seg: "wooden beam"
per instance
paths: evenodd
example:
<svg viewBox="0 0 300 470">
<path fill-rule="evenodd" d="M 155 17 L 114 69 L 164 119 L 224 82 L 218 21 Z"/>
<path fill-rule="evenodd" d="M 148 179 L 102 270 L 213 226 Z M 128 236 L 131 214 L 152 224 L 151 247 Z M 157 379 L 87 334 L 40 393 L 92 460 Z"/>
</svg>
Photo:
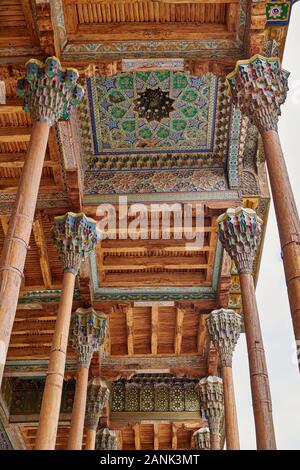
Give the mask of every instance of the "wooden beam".
<svg viewBox="0 0 300 470">
<path fill-rule="evenodd" d="M 12 162 L 17 161 L 24 161 L 26 156 L 26 152 L 1 152 L 0 155 L 0 163 Z"/>
<path fill-rule="evenodd" d="M 70 42 L 78 43 L 91 41 L 91 42 L 119 40 L 142 40 L 147 34 L 152 38 L 159 40 L 164 40 L 197 39 L 197 40 L 209 38 L 214 39 L 233 39 L 235 34 L 227 30 L 227 24 L 207 23 L 201 24 L 201 28 L 195 28 L 195 23 L 166 23 L 162 24 L 157 22 L 145 23 L 125 22 L 123 23 L 117 23 L 101 24 L 101 29 L 97 23 L 82 24 L 78 26 L 76 33 L 71 33 L 68 35 Z"/>
<path fill-rule="evenodd" d="M 176 319 L 176 320 L 175 341 L 174 346 L 175 355 L 180 355 L 181 351 L 182 339 L 183 331 L 184 311 L 183 309 L 179 308 L 177 308 Z"/>
<path fill-rule="evenodd" d="M 148 240 L 147 243 L 149 242 L 149 245 L 145 245 L 145 240 L 137 240 L 129 243 L 125 246 L 106 247 L 105 244 L 102 249 L 104 253 L 145 253 L 145 257 L 147 255 L 147 251 L 155 250 L 154 246 L 159 250 L 163 250 L 166 252 L 178 252 L 182 253 L 193 252 L 203 252 L 214 251 L 214 247 L 206 246 L 201 247 L 193 246 L 186 248 L 185 244 L 181 245 L 175 244 L 174 246 L 170 246 L 169 247 L 170 243 L 165 243 L 167 240 L 159 240 L 163 244 L 158 248 L 158 243 L 152 244 L 155 240 Z M 139 241 L 142 241 L 142 246 L 136 246 L 135 243 Z M 172 240 L 168 240 L 168 242 L 174 241 Z M 178 240 L 175 241 L 178 243 Z"/>
<path fill-rule="evenodd" d="M 176 425 L 173 422 L 172 425 L 172 450 L 177 450 L 177 429 L 178 429 Z"/>
<path fill-rule="evenodd" d="M 208 260 L 207 262 L 209 266 L 207 270 L 207 275 L 206 279 L 209 281 L 213 280 L 212 279 L 213 269 L 213 263 L 215 251 L 214 250 L 216 246 L 217 237 L 216 226 L 216 222 L 217 218 L 218 217 L 214 216 L 211 221 L 211 229 L 209 245 L 214 249 L 210 251 L 208 255 Z"/>
<path fill-rule="evenodd" d="M 239 4 L 231 2 L 230 3 L 227 8 L 227 17 L 226 19 L 228 31 L 233 32 L 231 31 L 236 31 L 239 18 L 238 15 L 239 8 Z"/>
<path fill-rule="evenodd" d="M 158 262 L 150 262 L 146 264 L 137 265 L 133 264 L 132 265 L 128 264 L 121 264 L 118 266 L 106 265 L 101 267 L 101 271 L 134 271 L 151 269 L 155 269 L 159 268 L 167 271 L 178 270 L 193 270 L 206 269 L 210 266 L 207 263 L 203 264 L 195 265 L 192 259 L 190 263 L 185 262 L 180 263 L 180 259 L 177 264 L 166 264 Z"/>
<path fill-rule="evenodd" d="M 206 341 L 207 339 L 207 335 L 205 321 L 207 317 L 207 315 L 203 314 L 199 314 L 199 324 L 198 329 L 197 344 L 197 348 L 198 352 L 201 356 L 204 354 Z"/>
<path fill-rule="evenodd" d="M 32 127 L 20 127 L 8 126 L 6 127 L 0 127 L 0 143 L 13 142 L 26 142 L 30 140 L 31 132 Z"/>
<path fill-rule="evenodd" d="M 217 3 L 220 4 L 224 4 L 239 3 L 240 0 L 183 0 L 148 0 L 149 3 L 155 2 L 165 4 L 182 4 L 186 3 L 205 4 L 213 4 Z M 87 4 L 108 4 L 112 3 L 117 4 L 125 4 L 136 3 L 137 0 L 76 0 L 76 4 L 82 4 L 80 5 Z M 64 0 L 65 5 L 74 5 L 74 0 Z"/>
<path fill-rule="evenodd" d="M 1 135 L 0 133 L 0 143 L 20 142 L 29 142 L 30 140 L 30 134 L 22 135 L 23 134 L 7 135 Z"/>
<path fill-rule="evenodd" d="M 34 45 L 38 43 L 38 37 L 36 32 L 35 25 L 33 18 L 33 13 L 31 9 L 30 1 L 28 0 L 21 0 L 23 13 L 25 18 L 25 22 L 27 26 L 28 33 L 31 39 L 32 43 L 32 45 Z"/>
<path fill-rule="evenodd" d="M 158 423 L 154 423 L 153 427 L 154 439 L 154 450 L 159 450 L 159 425 Z"/>
<path fill-rule="evenodd" d="M 4 127 L 0 127 L 0 136 L 13 136 L 17 135 L 20 136 L 29 135 L 31 134 L 32 126 L 2 126 Z"/>
<path fill-rule="evenodd" d="M 14 159 L 11 161 L 1 161 L 3 158 L 1 154 L 0 155 L 0 168 L 23 168 L 25 162 L 24 160 L 22 161 L 15 159 L 17 158 L 11 157 Z M 55 168 L 59 167 L 59 166 L 58 162 L 48 161 L 44 161 L 44 162 L 43 166 L 46 167 L 51 168 Z"/>
<path fill-rule="evenodd" d="M 134 354 L 134 350 L 133 331 L 133 309 L 134 308 L 130 307 L 126 310 L 126 315 L 127 335 L 127 353 L 130 357 L 131 356 Z"/>
<path fill-rule="evenodd" d="M 151 352 L 153 355 L 157 355 L 158 351 L 158 307 L 157 305 L 153 305 L 151 311 L 151 325 L 152 329 L 151 334 Z"/>
<path fill-rule="evenodd" d="M 7 235 L 9 222 L 10 217 L 6 215 L 2 215 L 1 217 L 0 215 L 0 220 L 3 231 L 5 236 Z"/>
<path fill-rule="evenodd" d="M 157 285 L 162 286 L 166 285 L 183 286 L 211 286 L 210 282 L 205 281 L 205 274 L 202 272 L 180 272 L 172 271 L 166 272 L 162 271 L 154 277 L 152 272 L 139 271 L 134 274 L 129 275 L 125 272 L 115 273 L 116 272 L 106 273 L 105 278 L 101 278 L 101 284 L 106 287 L 145 286 L 149 285 L 153 286 Z"/>
<path fill-rule="evenodd" d="M 52 284 L 52 277 L 47 247 L 46 240 L 43 228 L 41 215 L 39 214 L 33 224 L 33 232 L 35 241 L 37 246 L 39 250 L 40 261 L 40 265 L 42 273 L 44 283 L 46 288 L 51 288 Z"/>
<path fill-rule="evenodd" d="M 5 104 L 1 104 L 0 107 L 0 115 L 3 114 L 10 114 L 19 112 L 23 110 L 23 106 L 21 101 L 20 104 L 11 104 L 10 100 Z"/>
<path fill-rule="evenodd" d="M 135 445 L 135 450 L 141 450 L 140 426 L 140 424 L 138 423 L 133 426 L 134 433 Z"/>
</svg>

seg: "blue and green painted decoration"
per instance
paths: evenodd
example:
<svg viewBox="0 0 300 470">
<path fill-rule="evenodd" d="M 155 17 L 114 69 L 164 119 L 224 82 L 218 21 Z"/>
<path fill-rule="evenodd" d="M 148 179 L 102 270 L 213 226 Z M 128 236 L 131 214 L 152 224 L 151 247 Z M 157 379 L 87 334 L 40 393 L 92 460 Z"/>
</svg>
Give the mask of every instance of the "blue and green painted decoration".
<svg viewBox="0 0 300 470">
<path fill-rule="evenodd" d="M 157 153 L 186 151 L 201 152 L 211 152 L 213 148 L 215 112 L 217 97 L 217 78 L 210 74 L 199 77 L 192 77 L 187 73 L 162 70 L 156 71 L 122 73 L 114 77 L 95 77 L 88 79 L 88 93 L 94 142 L 94 155 L 112 155 Z M 164 94 L 164 99 L 173 102 L 169 112 L 159 120 L 147 119 L 145 110 L 139 108 L 143 102 L 139 97 L 148 91 L 157 90 L 158 94 Z"/>
<path fill-rule="evenodd" d="M 276 0 L 272 0 L 266 3 L 266 15 L 267 23 L 266 21 L 267 26 L 284 26 L 289 24 L 291 13 L 292 7 L 294 3 L 299 0 L 278 1 Z"/>
</svg>

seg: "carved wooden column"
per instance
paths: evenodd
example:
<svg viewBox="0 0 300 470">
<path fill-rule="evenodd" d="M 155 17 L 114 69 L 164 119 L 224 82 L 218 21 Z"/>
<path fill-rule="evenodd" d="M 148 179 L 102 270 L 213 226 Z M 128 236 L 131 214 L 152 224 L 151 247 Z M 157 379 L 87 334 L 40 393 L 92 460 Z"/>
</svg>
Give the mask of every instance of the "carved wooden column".
<svg viewBox="0 0 300 470">
<path fill-rule="evenodd" d="M 53 450 L 55 446 L 61 399 L 70 324 L 74 289 L 76 275 L 78 274 L 82 260 L 91 254 L 95 247 L 97 241 L 96 226 L 96 222 L 82 214 L 68 213 L 60 217 L 55 217 L 53 231 L 54 239 L 60 256 L 63 261 L 64 266 L 63 287 L 59 305 L 55 328 L 50 355 L 47 375 L 40 412 L 40 416 L 35 448 L 39 450 Z"/>
<path fill-rule="evenodd" d="M 201 428 L 194 432 L 193 436 L 195 447 L 198 450 L 210 450 L 210 431 L 208 427 L 203 427 L 205 428 Z"/>
<path fill-rule="evenodd" d="M 96 437 L 96 447 L 95 445 L 96 450 L 118 450 L 118 442 L 117 435 L 116 431 L 113 431 L 107 428 L 102 428 L 97 432 Z"/>
<path fill-rule="evenodd" d="M 220 450 L 220 431 L 224 414 L 223 387 L 223 383 L 221 377 L 210 376 L 209 377 L 201 379 L 197 387 L 199 392 L 201 409 L 204 413 L 207 420 L 210 432 L 210 442 L 211 450 Z"/>
<path fill-rule="evenodd" d="M 74 105 L 81 101 L 83 94 L 83 89 L 76 85 L 78 74 L 75 69 L 63 69 L 55 56 L 47 59 L 45 64 L 33 59 L 26 63 L 25 77 L 18 81 L 18 96 L 24 97 L 24 110 L 30 113 L 33 123 L 33 128 L 12 214 L 10 218 L 9 227 L 4 242 L 0 264 L 0 388 L 9 343 L 17 306 L 20 287 L 23 275 L 24 267 L 33 221 L 50 127 L 61 118 L 68 118 Z"/>
<path fill-rule="evenodd" d="M 103 409 L 109 397 L 109 390 L 105 382 L 98 377 L 96 377 L 89 382 L 88 387 L 87 397 L 86 414 L 85 420 L 86 436 L 86 441 L 85 450 L 95 450 L 96 432 L 98 425 L 99 420 L 102 414 Z"/>
<path fill-rule="evenodd" d="M 231 450 L 239 450 L 239 435 L 236 408 L 234 390 L 232 371 L 232 357 L 234 349 L 240 335 L 241 327 L 241 317 L 232 310 L 224 309 L 219 309 L 211 312 L 210 316 L 206 320 L 206 324 L 209 335 L 215 347 L 218 351 L 221 363 L 224 393 L 225 417 L 226 449 Z"/>
<path fill-rule="evenodd" d="M 262 221 L 253 210 L 239 207 L 235 209 L 229 209 L 217 219 L 219 238 L 223 246 L 227 252 L 234 261 L 239 274 L 241 289 L 244 322 L 247 344 L 251 386 L 256 431 L 257 449 L 276 449 L 275 437 L 272 414 L 272 407 L 268 375 L 263 343 L 261 332 L 252 273 L 258 246 L 261 236 L 261 227 Z"/>
<path fill-rule="evenodd" d="M 281 68 L 279 59 L 270 59 L 259 56 L 255 56 L 247 61 L 239 61 L 234 72 L 227 77 L 233 101 L 249 118 L 258 128 L 262 137 L 271 188 L 279 233 L 292 319 L 297 348 L 299 351 L 300 345 L 300 222 L 281 146 L 277 128 L 280 111 L 280 107 L 285 101 L 288 88 L 288 79 L 289 73 Z"/>
<path fill-rule="evenodd" d="M 87 396 L 88 380 L 88 374 L 91 360 L 94 352 L 98 351 L 103 343 L 105 338 L 106 328 L 106 316 L 99 314 L 92 308 L 85 309 L 80 307 L 74 314 L 71 325 L 70 342 L 72 346 L 76 351 L 78 368 L 77 373 L 76 386 L 71 419 L 71 424 L 68 442 L 68 450 L 81 450 L 82 444 Z"/>
</svg>

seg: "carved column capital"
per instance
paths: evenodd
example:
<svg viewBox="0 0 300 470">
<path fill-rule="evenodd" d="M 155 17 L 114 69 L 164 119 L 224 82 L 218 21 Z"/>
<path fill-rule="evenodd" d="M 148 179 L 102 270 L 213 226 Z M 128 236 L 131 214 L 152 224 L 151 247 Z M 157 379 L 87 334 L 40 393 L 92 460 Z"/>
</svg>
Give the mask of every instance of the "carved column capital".
<svg viewBox="0 0 300 470">
<path fill-rule="evenodd" d="M 227 366 L 232 367 L 232 359 L 233 353 L 241 332 L 241 316 L 232 310 L 220 308 L 222 309 L 212 311 L 208 318 L 206 320 L 206 326 L 212 342 L 218 351 L 222 366 Z"/>
<path fill-rule="evenodd" d="M 257 215 L 254 210 L 240 207 L 229 209 L 217 219 L 218 227 L 218 235 L 223 247 L 229 255 L 234 260 L 237 269 L 239 273 L 252 273 L 255 259 L 261 236 L 261 226 L 263 222 Z"/>
<path fill-rule="evenodd" d="M 223 382 L 220 377 L 212 376 L 208 376 L 208 377 L 201 379 L 197 387 L 199 393 L 201 410 L 203 411 L 208 423 L 209 427 L 211 433 L 220 433 L 220 429 L 222 420 L 224 415 L 224 405 L 223 386 Z"/>
<path fill-rule="evenodd" d="M 60 259 L 62 259 L 64 266 L 64 272 L 71 272 L 76 276 L 80 268 L 82 259 L 88 257 L 95 248 L 98 238 L 96 228 L 96 221 L 87 217 L 83 214 L 76 214 L 69 212 L 62 216 L 54 217 L 54 224 L 52 228 L 53 237 L 59 254 Z"/>
<path fill-rule="evenodd" d="M 113 431 L 107 428 L 102 428 L 97 432 L 96 437 L 96 441 L 95 450 L 118 450 L 118 442 L 117 435 L 116 431 Z"/>
<path fill-rule="evenodd" d="M 74 106 L 80 103 L 83 97 L 84 89 L 77 83 L 79 75 L 76 69 L 62 67 L 59 60 L 55 57 L 48 57 L 44 63 L 34 59 L 30 59 L 26 64 L 25 76 L 18 80 L 17 96 L 24 98 L 24 110 L 30 113 L 32 120 L 36 122 L 45 122 L 49 127 L 56 123 L 59 119 L 68 119 Z"/>
<path fill-rule="evenodd" d="M 210 431 L 208 427 L 203 427 L 205 428 L 201 428 L 194 432 L 193 436 L 196 450 L 210 450 Z"/>
<path fill-rule="evenodd" d="M 288 89 L 288 80 L 289 72 L 281 68 L 280 61 L 278 58 L 268 58 L 258 55 L 256 55 L 248 60 L 238 61 L 234 71 L 227 76 L 228 89 L 232 97 L 233 103 L 240 108 L 243 113 L 248 116 L 251 122 L 257 126 L 260 132 L 265 131 L 273 130 L 277 131 L 278 118 L 281 113 L 279 108 L 285 101 Z"/>
<path fill-rule="evenodd" d="M 86 414 L 85 423 L 86 428 L 96 430 L 98 425 L 99 420 L 102 414 L 103 409 L 109 397 L 109 390 L 105 382 L 98 377 L 96 377 L 90 381 L 88 385 L 87 396 Z"/>
<path fill-rule="evenodd" d="M 71 345 L 75 350 L 77 354 L 78 366 L 89 368 L 92 356 L 94 352 L 99 350 L 104 341 L 106 332 L 106 317 L 103 313 L 98 313 L 92 308 L 85 309 L 83 308 L 78 308 L 73 314 L 71 323 L 69 340 Z"/>
</svg>

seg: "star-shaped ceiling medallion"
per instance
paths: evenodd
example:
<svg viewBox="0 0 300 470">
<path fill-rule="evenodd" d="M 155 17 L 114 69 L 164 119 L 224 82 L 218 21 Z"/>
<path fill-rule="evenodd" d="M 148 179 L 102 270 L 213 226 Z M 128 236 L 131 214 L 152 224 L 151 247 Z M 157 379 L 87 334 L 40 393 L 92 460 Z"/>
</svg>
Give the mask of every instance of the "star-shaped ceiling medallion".
<svg viewBox="0 0 300 470">
<path fill-rule="evenodd" d="M 140 93 L 135 101 L 135 105 L 134 109 L 139 115 L 139 117 L 144 118 L 148 121 L 160 121 L 164 118 L 169 118 L 170 112 L 174 111 L 173 106 L 174 100 L 170 97 L 168 92 L 164 92 L 159 88 L 154 89 L 148 88 L 142 93 Z"/>
</svg>

